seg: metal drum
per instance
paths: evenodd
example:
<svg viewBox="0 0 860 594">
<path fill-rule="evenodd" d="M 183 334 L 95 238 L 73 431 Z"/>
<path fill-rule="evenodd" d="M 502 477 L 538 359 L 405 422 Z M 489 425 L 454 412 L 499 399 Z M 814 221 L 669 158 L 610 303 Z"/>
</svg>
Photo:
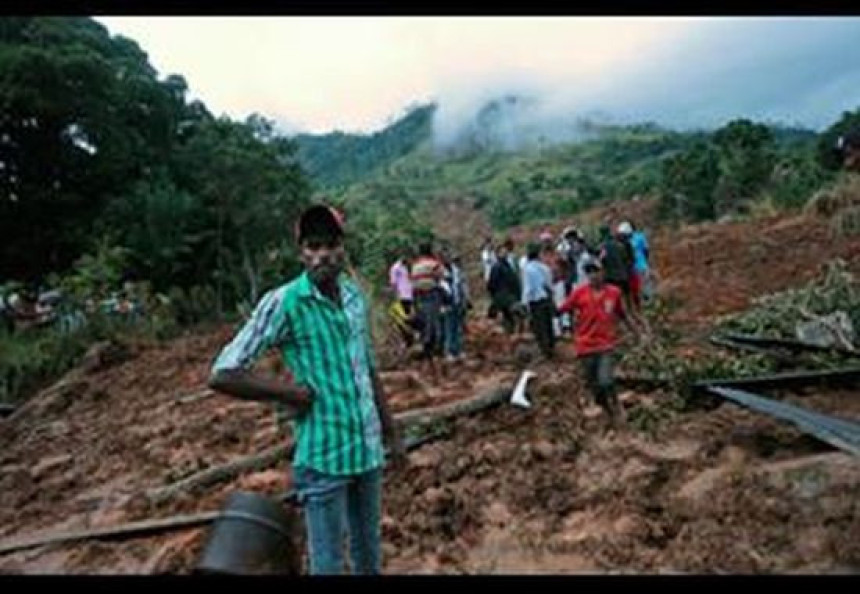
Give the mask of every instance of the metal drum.
<svg viewBox="0 0 860 594">
<path fill-rule="evenodd" d="M 300 557 L 295 537 L 297 522 L 296 511 L 281 503 L 255 493 L 237 492 L 230 497 L 221 516 L 217 519 L 196 569 L 198 574 L 233 574 L 242 575 L 265 574 L 280 574 L 295 575 L 299 573 Z"/>
</svg>

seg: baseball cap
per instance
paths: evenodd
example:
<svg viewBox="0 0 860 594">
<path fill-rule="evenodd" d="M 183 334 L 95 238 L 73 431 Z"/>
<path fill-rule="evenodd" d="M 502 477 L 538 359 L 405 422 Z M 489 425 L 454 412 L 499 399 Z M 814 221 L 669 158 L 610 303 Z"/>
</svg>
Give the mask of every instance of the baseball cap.
<svg viewBox="0 0 860 594">
<path fill-rule="evenodd" d="M 632 233 L 632 225 L 628 221 L 624 221 L 619 224 L 617 229 L 618 233 L 624 235 L 628 235 Z"/>
<path fill-rule="evenodd" d="M 344 233 L 344 219 L 343 214 L 331 207 L 323 204 L 317 204 L 308 208 L 300 215 L 296 225 L 296 231 L 297 241 L 301 242 L 305 238 L 309 236 L 318 235 L 323 236 L 332 235 L 336 237 L 343 237 Z"/>
</svg>

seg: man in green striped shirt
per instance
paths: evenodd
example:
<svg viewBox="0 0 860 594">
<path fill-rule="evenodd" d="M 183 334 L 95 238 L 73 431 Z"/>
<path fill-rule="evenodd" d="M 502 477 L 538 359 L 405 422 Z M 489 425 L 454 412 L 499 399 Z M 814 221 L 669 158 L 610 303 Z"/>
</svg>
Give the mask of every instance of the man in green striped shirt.
<svg viewBox="0 0 860 594">
<path fill-rule="evenodd" d="M 272 401 L 286 407 L 294 417 L 295 456 L 292 465 L 296 490 L 305 509 L 311 574 L 327 574 L 343 572 L 343 541 L 347 520 L 353 571 L 357 573 L 380 573 L 381 564 L 380 546 L 381 476 L 384 463 L 383 438 L 398 464 L 403 460 L 403 445 L 389 414 L 378 375 L 370 334 L 367 302 L 357 283 L 344 273 L 343 222 L 338 212 L 320 204 L 306 210 L 299 219 L 297 235 L 305 271 L 294 280 L 264 295 L 246 324 L 213 363 L 211 388 L 247 400 Z M 290 382 L 260 377 L 249 371 L 254 362 L 270 348 L 278 348 L 294 380 Z"/>
</svg>

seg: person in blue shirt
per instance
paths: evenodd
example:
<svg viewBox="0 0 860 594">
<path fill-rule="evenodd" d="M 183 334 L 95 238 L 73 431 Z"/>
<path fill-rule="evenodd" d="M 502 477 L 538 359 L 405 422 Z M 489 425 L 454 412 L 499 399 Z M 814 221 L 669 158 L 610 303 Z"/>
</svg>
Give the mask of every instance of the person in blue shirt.
<svg viewBox="0 0 860 594">
<path fill-rule="evenodd" d="M 619 227 L 620 232 L 629 237 L 629 242 L 632 248 L 634 257 L 633 266 L 634 278 L 631 278 L 631 296 L 635 308 L 640 309 L 643 298 L 647 302 L 651 297 L 650 272 L 650 247 L 645 233 L 633 223 L 624 221 Z"/>
<path fill-rule="evenodd" d="M 523 283 L 522 302 L 528 306 L 531 329 L 544 357 L 551 360 L 554 355 L 554 348 L 555 338 L 553 324 L 555 306 L 552 300 L 552 270 L 540 258 L 542 248 L 541 244 L 533 243 L 528 245 L 527 254 L 527 260 L 523 272 Z M 552 250 L 551 246 L 547 249 Z"/>
</svg>

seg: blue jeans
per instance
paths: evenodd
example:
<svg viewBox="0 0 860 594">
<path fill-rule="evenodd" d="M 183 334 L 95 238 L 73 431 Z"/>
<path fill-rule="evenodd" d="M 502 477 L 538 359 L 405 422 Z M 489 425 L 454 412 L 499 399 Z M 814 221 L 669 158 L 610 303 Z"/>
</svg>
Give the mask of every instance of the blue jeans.
<svg viewBox="0 0 860 594">
<path fill-rule="evenodd" d="M 344 536 L 348 524 L 351 564 L 354 574 L 379 574 L 381 570 L 381 497 L 382 469 L 376 469 L 362 474 L 350 476 L 337 476 L 325 474 L 306 467 L 294 467 L 294 481 L 299 502 L 304 506 L 311 575 L 340 574 L 344 572 Z"/>
<path fill-rule="evenodd" d="M 451 306 L 444 316 L 444 330 L 445 350 L 446 354 L 456 357 L 461 355 L 462 351 L 463 326 L 464 316 L 464 312 L 462 306 Z"/>
</svg>

